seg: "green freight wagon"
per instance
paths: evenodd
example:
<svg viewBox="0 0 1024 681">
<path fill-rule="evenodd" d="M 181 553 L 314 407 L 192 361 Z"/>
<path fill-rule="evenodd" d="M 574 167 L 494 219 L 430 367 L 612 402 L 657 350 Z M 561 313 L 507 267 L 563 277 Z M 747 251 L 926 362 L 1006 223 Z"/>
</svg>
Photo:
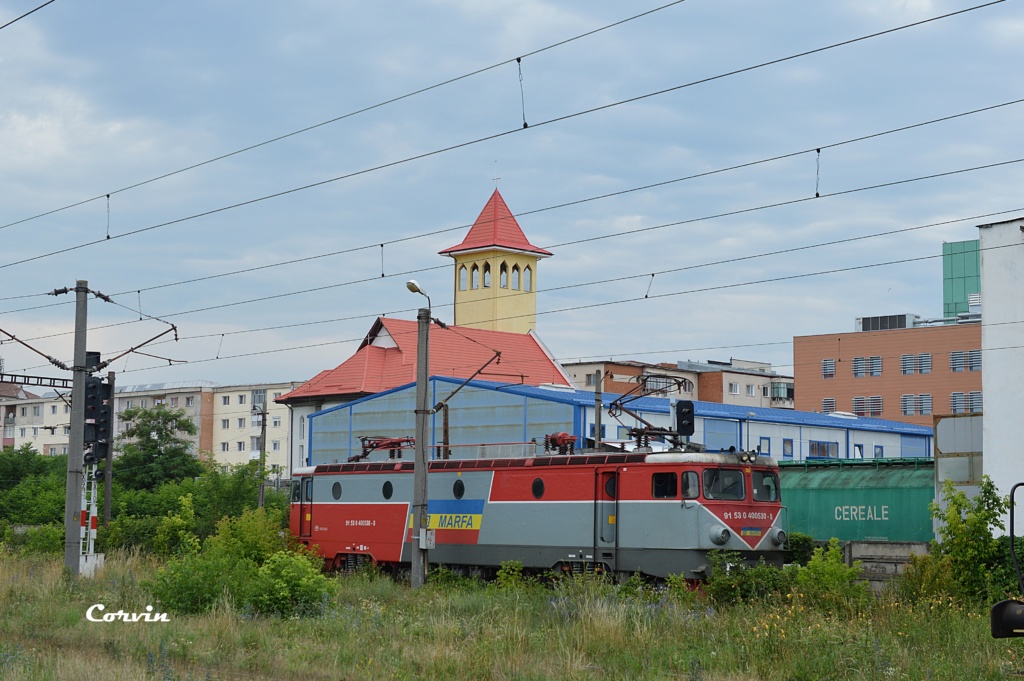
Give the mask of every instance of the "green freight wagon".
<svg viewBox="0 0 1024 681">
<path fill-rule="evenodd" d="M 780 462 L 780 481 L 783 505 L 788 508 L 789 532 L 801 532 L 823 541 L 833 537 L 846 541 L 895 541 L 926 542 L 934 538 L 929 507 L 934 498 L 934 467 L 932 459 L 830 460 Z"/>
</svg>

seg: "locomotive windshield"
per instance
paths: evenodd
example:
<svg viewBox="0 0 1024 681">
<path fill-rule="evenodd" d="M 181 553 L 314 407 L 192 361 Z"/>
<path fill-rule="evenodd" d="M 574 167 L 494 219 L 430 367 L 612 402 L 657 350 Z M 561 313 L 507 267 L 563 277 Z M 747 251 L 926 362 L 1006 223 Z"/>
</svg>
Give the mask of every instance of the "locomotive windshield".
<svg viewBox="0 0 1024 681">
<path fill-rule="evenodd" d="M 769 501 L 773 502 L 779 500 L 779 482 L 776 474 L 772 472 L 762 471 L 755 471 L 752 473 L 753 491 L 753 497 L 755 501 Z"/>
<path fill-rule="evenodd" d="M 705 469 L 703 473 L 704 493 L 706 499 L 733 500 L 741 500 L 745 498 L 744 477 L 742 470 L 724 469 Z"/>
</svg>

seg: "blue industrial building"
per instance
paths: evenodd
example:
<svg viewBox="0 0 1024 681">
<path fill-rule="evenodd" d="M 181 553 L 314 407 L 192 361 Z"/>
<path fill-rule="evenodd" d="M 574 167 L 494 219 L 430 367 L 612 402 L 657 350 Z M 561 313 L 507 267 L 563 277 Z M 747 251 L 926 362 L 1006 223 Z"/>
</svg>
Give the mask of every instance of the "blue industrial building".
<svg viewBox="0 0 1024 681">
<path fill-rule="evenodd" d="M 910 424 L 841 414 L 823 414 L 695 401 L 695 442 L 703 442 L 709 450 L 735 448 L 749 450 L 757 449 L 781 461 L 814 458 L 859 459 L 928 457 L 932 456 L 932 428 Z M 447 421 L 448 445 L 456 458 L 502 457 L 543 453 L 545 436 L 565 431 L 583 443 L 594 434 L 595 393 L 561 386 L 532 386 L 471 380 L 450 401 Z M 414 433 L 415 382 L 309 415 L 307 465 L 343 462 L 362 452 L 361 437 L 412 437 Z M 644 397 L 628 403 L 630 409 L 655 426 L 671 428 L 671 410 L 668 398 Z M 612 442 L 628 441 L 628 428 L 641 424 L 627 414 L 620 415 L 621 422 L 608 416 L 606 409 L 618 395 L 603 395 L 602 440 Z M 430 378 L 430 403 L 436 405 L 458 389 L 463 380 L 436 376 Z M 439 455 L 445 430 L 443 410 L 429 417 L 429 444 L 434 455 Z M 393 455 L 387 451 L 372 453 L 370 461 L 401 454 L 400 450 Z"/>
</svg>

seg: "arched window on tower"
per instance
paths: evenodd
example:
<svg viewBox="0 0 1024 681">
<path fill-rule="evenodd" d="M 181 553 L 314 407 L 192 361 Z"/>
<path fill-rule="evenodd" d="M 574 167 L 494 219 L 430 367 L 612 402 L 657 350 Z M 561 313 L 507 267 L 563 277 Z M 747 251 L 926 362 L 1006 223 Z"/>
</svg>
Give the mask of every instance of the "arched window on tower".
<svg viewBox="0 0 1024 681">
<path fill-rule="evenodd" d="M 471 289 L 478 289 L 480 281 L 479 280 L 480 275 L 478 265 L 474 264 L 471 269 Z"/>
<path fill-rule="evenodd" d="M 459 290 L 465 291 L 467 288 L 467 269 L 464 265 L 459 268 Z"/>
<path fill-rule="evenodd" d="M 483 270 L 483 287 L 491 287 L 491 268 L 489 263 L 485 263 Z"/>
<path fill-rule="evenodd" d="M 525 266 L 523 273 L 523 291 L 532 291 L 532 271 L 530 266 Z"/>
<path fill-rule="evenodd" d="M 519 290 L 520 286 L 520 269 L 517 264 L 512 267 L 512 290 Z"/>
<path fill-rule="evenodd" d="M 506 263 L 502 262 L 500 266 L 499 285 L 502 288 L 508 288 L 508 268 Z"/>
</svg>

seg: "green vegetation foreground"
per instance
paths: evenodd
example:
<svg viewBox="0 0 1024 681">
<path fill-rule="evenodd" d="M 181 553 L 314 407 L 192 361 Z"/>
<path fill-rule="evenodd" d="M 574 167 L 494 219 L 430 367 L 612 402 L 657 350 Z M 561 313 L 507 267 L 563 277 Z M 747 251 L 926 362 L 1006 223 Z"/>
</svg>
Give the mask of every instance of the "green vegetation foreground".
<svg viewBox="0 0 1024 681">
<path fill-rule="evenodd" d="M 87 608 L 101 602 L 111 611 L 140 613 L 156 602 L 149 587 L 159 560 L 129 553 L 108 557 L 107 567 L 94 579 L 71 580 L 63 575 L 59 557 L 0 555 L 0 677 L 7 679 L 103 680 L 112 679 L 682 679 L 693 680 L 930 679 L 1005 679 L 1011 670 L 1024 668 L 1021 641 L 992 641 L 984 608 L 965 608 L 949 597 L 923 598 L 911 604 L 891 596 L 862 598 L 857 588 L 825 607 L 809 595 L 837 573 L 826 552 L 819 551 L 819 577 L 779 595 L 726 605 L 713 605 L 708 594 L 696 595 L 676 585 L 654 590 L 637 578 L 616 586 L 595 578 L 568 580 L 551 587 L 524 582 L 513 565 L 502 571 L 496 584 L 483 585 L 437 570 L 427 587 L 416 592 L 371 572 L 337 579 L 337 589 L 318 617 L 290 618 L 252 616 L 223 601 L 201 616 L 170 614 L 166 623 L 86 621 Z"/>
</svg>

